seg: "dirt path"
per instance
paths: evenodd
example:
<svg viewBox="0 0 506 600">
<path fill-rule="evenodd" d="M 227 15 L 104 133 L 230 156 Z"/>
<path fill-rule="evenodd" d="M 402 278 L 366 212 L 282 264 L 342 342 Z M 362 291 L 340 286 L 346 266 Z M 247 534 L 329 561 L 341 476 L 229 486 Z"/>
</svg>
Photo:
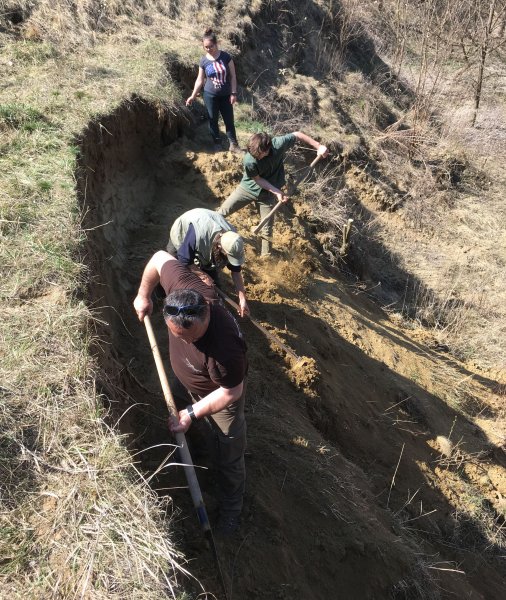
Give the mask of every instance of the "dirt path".
<svg viewBox="0 0 506 600">
<path fill-rule="evenodd" d="M 239 536 L 219 546 L 232 599 L 281 598 L 317 599 L 450 597 L 453 592 L 472 599 L 499 598 L 503 580 L 495 558 L 502 547 L 497 529 L 504 520 L 505 458 L 490 427 L 490 436 L 448 403 L 464 398 L 481 406 L 483 421 L 497 424 L 495 383 L 429 348 L 423 332 L 406 332 L 367 298 L 363 291 L 324 272 L 297 206 L 286 210 L 275 226 L 276 259 L 258 262 L 250 229 L 258 220 L 253 210 L 245 209 L 231 219 L 248 241 L 245 278 L 253 316 L 282 338 L 297 353 L 315 360 L 316 370 L 298 370 L 248 321 L 242 323 L 249 347 L 250 369 L 247 409 L 249 447 L 247 493 L 243 524 Z M 171 221 L 179 214 L 196 206 L 215 208 L 235 186 L 240 176 L 240 158 L 227 153 L 212 155 L 205 152 L 207 133 L 201 127 L 193 139 L 179 138 L 144 166 L 149 183 L 139 184 L 138 226 L 131 227 L 107 276 L 111 286 L 120 281 L 113 299 L 124 324 L 114 329 L 117 359 L 123 366 L 125 392 L 144 407 L 125 421 L 125 429 L 135 432 L 138 448 L 169 442 L 164 423 L 164 407 L 145 334 L 130 308 L 144 265 L 152 252 L 165 246 Z M 185 491 L 172 489 L 168 492 L 181 512 L 178 527 L 191 569 L 207 589 L 219 595 L 211 558 L 204 547 Z M 202 472 L 202 485 L 211 513 L 214 505 L 212 471 Z M 179 485 L 175 467 L 154 483 L 165 492 Z M 144 468 L 153 468 L 165 451 L 144 452 Z M 158 338 L 162 349 L 167 344 L 163 324 L 157 319 Z M 490 518 L 490 531 L 483 530 L 481 509 Z M 450 438 L 450 450 L 444 456 L 441 438 Z M 481 500 L 474 504 L 467 498 L 474 492 Z"/>
</svg>

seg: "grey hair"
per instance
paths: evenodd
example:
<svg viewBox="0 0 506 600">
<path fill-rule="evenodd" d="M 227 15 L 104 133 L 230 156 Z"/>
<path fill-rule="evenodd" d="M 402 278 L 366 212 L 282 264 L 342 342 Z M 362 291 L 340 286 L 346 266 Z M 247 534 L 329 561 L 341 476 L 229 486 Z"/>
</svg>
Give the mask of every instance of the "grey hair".
<svg viewBox="0 0 506 600">
<path fill-rule="evenodd" d="M 176 327 L 188 329 L 196 322 L 203 322 L 206 317 L 208 309 L 208 305 L 206 300 L 200 293 L 195 290 L 189 289 L 180 289 L 172 292 L 164 299 L 163 308 L 164 319 L 173 323 Z M 195 307 L 196 311 L 194 315 L 189 315 L 182 313 L 175 315 L 168 315 L 165 310 L 166 306 L 171 306 L 179 308 L 184 307 Z"/>
</svg>

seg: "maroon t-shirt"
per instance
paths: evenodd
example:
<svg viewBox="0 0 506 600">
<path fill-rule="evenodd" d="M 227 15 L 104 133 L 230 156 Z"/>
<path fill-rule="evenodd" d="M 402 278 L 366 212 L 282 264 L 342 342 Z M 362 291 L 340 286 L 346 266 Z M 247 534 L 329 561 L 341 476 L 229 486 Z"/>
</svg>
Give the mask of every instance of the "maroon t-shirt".
<svg viewBox="0 0 506 600">
<path fill-rule="evenodd" d="M 222 305 L 212 303 L 217 299 L 215 288 L 208 286 L 196 275 L 175 259 L 164 264 L 161 271 L 161 283 L 167 294 L 178 289 L 192 289 L 202 294 L 211 304 L 211 311 L 209 327 L 203 337 L 193 343 L 189 344 L 176 337 L 169 330 L 169 349 L 172 368 L 176 376 L 189 391 L 202 397 L 221 387 L 229 389 L 239 385 L 244 379 L 247 373 L 248 365 L 246 354 L 247 347 L 237 321 Z"/>
<path fill-rule="evenodd" d="M 173 291 L 180 289 L 191 289 L 200 293 L 207 301 L 211 303 L 215 302 L 218 298 L 214 285 L 210 287 L 205 283 L 193 272 L 185 265 L 175 259 L 166 261 L 161 269 L 160 278 L 160 283 L 168 296 Z"/>
<path fill-rule="evenodd" d="M 215 303 L 211 308 L 210 322 L 207 330 L 203 337 L 193 343 L 189 344 L 169 333 L 169 348 L 171 364 L 175 374 L 178 378 L 189 391 L 203 397 L 219 387 L 232 388 L 240 384 L 245 378 L 247 371 L 246 345 L 236 319 L 223 307 Z"/>
</svg>

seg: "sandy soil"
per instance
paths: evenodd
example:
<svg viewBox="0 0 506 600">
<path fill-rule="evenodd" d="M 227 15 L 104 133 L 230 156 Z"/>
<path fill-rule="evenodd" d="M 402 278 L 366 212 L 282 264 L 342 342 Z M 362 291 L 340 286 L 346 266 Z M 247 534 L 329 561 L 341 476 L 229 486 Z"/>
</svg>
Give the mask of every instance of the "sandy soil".
<svg viewBox="0 0 506 600">
<path fill-rule="evenodd" d="M 274 242 L 277 255 L 264 262 L 257 258 L 258 240 L 249 232 L 258 219 L 253 209 L 244 209 L 231 219 L 248 241 L 245 281 L 253 316 L 307 361 L 300 367 L 246 320 L 242 324 L 249 346 L 247 493 L 242 528 L 235 538 L 217 542 L 230 598 L 247 600 L 261 598 L 323 600 L 358 598 L 500 598 L 505 578 L 498 557 L 504 548 L 500 530 L 506 513 L 506 458 L 504 453 L 503 390 L 494 375 L 460 363 L 433 348 L 430 336 L 422 330 L 406 331 L 373 303 L 362 288 L 326 270 L 303 220 L 304 208 L 294 203 L 276 221 Z M 143 267 L 152 253 L 166 244 L 170 224 L 177 215 L 195 206 L 216 208 L 240 180 L 241 159 L 229 153 L 211 154 L 203 126 L 161 148 L 149 128 L 149 118 L 131 109 L 116 117 L 118 136 L 100 149 L 91 133 L 83 144 L 81 166 L 94 171 L 87 181 L 88 225 L 114 221 L 90 233 L 88 249 L 93 278 L 89 293 L 92 305 L 113 307 L 101 310 L 108 327 L 97 326 L 104 343 L 98 348 L 104 369 L 103 386 L 117 412 L 138 402 L 122 421 L 124 431 L 132 433 L 135 450 L 171 441 L 165 426 L 165 410 L 146 336 L 131 307 Z M 213 562 L 200 533 L 177 467 L 171 467 L 153 481 L 160 493 L 170 495 L 179 514 L 177 528 L 192 571 L 207 591 L 221 597 Z M 214 514 L 213 468 L 198 471 L 208 509 Z M 164 447 L 141 453 L 145 471 L 153 470 L 168 450 Z M 476 419 L 469 421 L 459 410 L 462 401 L 475 408 Z M 160 316 L 156 316 L 157 333 L 162 349 L 167 342 Z M 227 294 L 236 298 L 226 273 L 223 278 Z M 196 464 L 210 466 L 207 458 L 195 455 Z M 184 582 L 191 589 L 199 590 L 195 583 Z"/>
</svg>

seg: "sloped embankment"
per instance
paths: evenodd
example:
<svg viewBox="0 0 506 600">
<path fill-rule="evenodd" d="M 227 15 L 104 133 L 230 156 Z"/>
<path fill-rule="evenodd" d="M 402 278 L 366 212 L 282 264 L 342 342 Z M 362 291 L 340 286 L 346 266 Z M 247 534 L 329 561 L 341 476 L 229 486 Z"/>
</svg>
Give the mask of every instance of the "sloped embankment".
<svg viewBox="0 0 506 600">
<path fill-rule="evenodd" d="M 248 234 L 256 216 L 243 210 L 234 222 L 248 240 L 246 278 L 253 314 L 283 337 L 298 353 L 315 357 L 321 380 L 298 380 L 277 350 L 248 323 L 243 322 L 251 362 L 247 415 L 249 430 L 248 487 L 243 525 L 239 537 L 219 547 L 225 575 L 235 598 L 422 598 L 439 597 L 438 585 L 471 598 L 494 597 L 500 588 L 499 575 L 469 552 L 459 554 L 454 505 L 444 496 L 435 474 L 434 462 L 438 455 L 428 443 L 438 434 L 445 435 L 453 428 L 461 439 L 474 440 L 473 451 L 486 450 L 493 466 L 500 458 L 473 425 L 463 420 L 431 392 L 428 381 L 438 359 L 392 324 L 379 310 L 322 271 L 302 220 L 292 211 L 290 223 L 278 222 L 275 242 L 282 253 L 274 263 L 255 262 L 254 239 Z M 233 155 L 206 155 L 201 131 L 184 131 L 178 120 L 137 99 L 100 121 L 90 124 L 81 141 L 79 188 L 85 214 L 90 272 L 89 302 L 100 316 L 98 352 L 103 366 L 102 385 L 118 416 L 129 409 L 120 422 L 147 473 L 157 467 L 168 447 L 145 450 L 155 444 L 171 444 L 165 428 L 165 411 L 144 330 L 137 320 L 131 306 L 144 265 L 151 254 L 165 245 L 168 226 L 177 214 L 195 206 L 215 207 L 235 184 L 241 165 Z M 211 559 L 202 544 L 185 491 L 169 491 L 181 513 L 182 544 L 192 559 L 194 572 L 208 590 L 218 592 Z M 450 569 L 462 560 L 475 573 L 468 576 L 450 572 L 436 585 L 428 575 L 438 563 Z M 176 488 L 180 481 L 175 466 L 151 481 L 155 489 Z M 201 472 L 205 499 L 213 509 L 213 473 Z M 478 524 L 469 516 L 461 521 L 469 532 L 478 532 Z M 161 348 L 165 343 L 163 324 L 156 318 Z"/>
</svg>

